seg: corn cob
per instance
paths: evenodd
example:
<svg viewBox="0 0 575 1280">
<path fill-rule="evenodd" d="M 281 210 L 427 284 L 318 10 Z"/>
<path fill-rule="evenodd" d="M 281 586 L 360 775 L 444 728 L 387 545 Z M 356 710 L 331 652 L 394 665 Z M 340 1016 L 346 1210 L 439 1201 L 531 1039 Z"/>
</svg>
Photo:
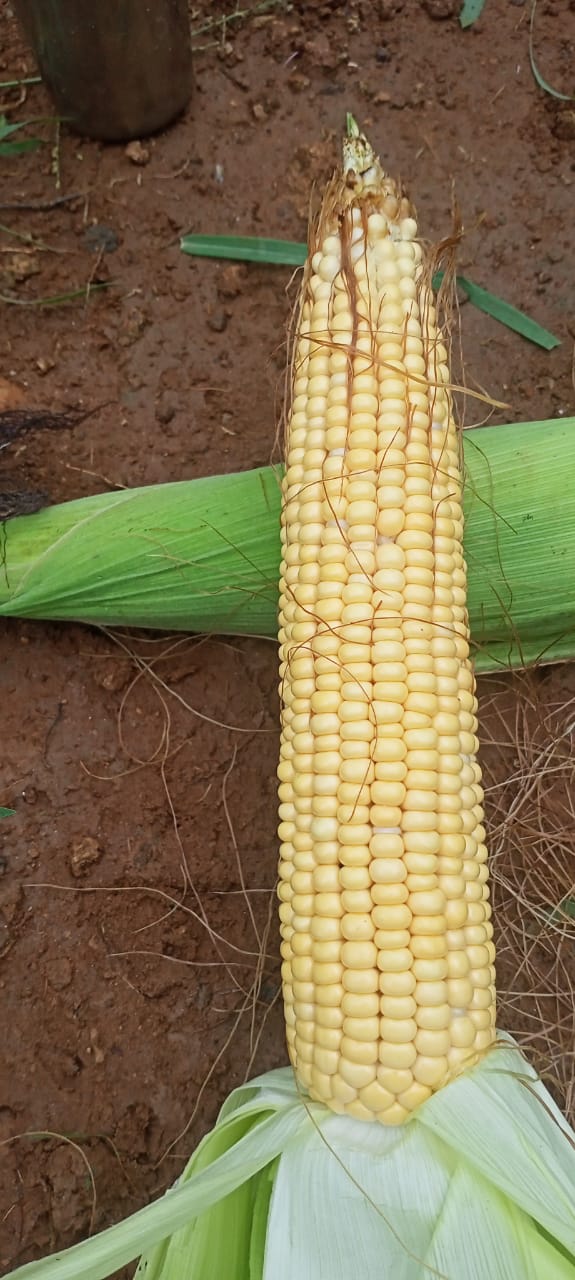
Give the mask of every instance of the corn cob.
<svg viewBox="0 0 575 1280">
<path fill-rule="evenodd" d="M 384 173 L 366 140 L 350 120 L 342 174 L 333 182 L 322 205 L 302 290 L 294 355 L 283 492 L 279 638 L 282 726 L 279 777 L 279 883 L 283 996 L 289 1053 L 299 1081 L 313 1098 L 356 1117 L 397 1124 L 493 1043 L 495 1031 L 494 949 L 490 916 L 474 679 L 470 656 L 462 534 L 460 443 L 452 410 L 448 353 L 441 333 L 413 209 L 402 189 Z"/>
<path fill-rule="evenodd" d="M 575 1137 L 513 1039 L 500 1032 L 497 1054 L 486 1053 L 493 1040 L 493 960 L 476 737 L 476 708 L 467 632 L 458 442 L 451 411 L 447 354 L 436 326 L 412 212 L 402 192 L 386 178 L 351 122 L 346 179 L 334 184 L 323 212 L 301 306 L 284 500 L 281 650 L 284 711 L 280 784 L 282 854 L 280 876 L 284 992 L 290 1054 L 300 1082 L 319 1103 L 302 1098 L 293 1070 L 275 1070 L 233 1091 L 170 1194 L 100 1234 L 11 1274 L 14 1280 L 60 1280 L 65 1276 L 105 1280 L 145 1249 L 135 1275 L 143 1280 L 220 1277 L 232 1280 L 348 1280 L 352 1276 L 412 1280 L 425 1274 L 460 1280 L 572 1280 L 575 1275 Z M 353 1117 L 383 1121 L 369 1129 Z M 411 1124 L 387 1129 L 411 1115 Z"/>
</svg>

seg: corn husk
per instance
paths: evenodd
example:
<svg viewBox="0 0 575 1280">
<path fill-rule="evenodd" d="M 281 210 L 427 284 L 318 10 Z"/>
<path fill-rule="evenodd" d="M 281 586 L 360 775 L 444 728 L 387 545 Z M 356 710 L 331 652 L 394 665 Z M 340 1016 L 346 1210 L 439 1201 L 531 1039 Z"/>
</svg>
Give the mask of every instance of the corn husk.
<svg viewBox="0 0 575 1280">
<path fill-rule="evenodd" d="M 276 635 L 280 494 L 278 470 L 263 468 L 254 471 L 88 497 L 4 523 L 0 571 L 0 615 L 78 621 L 95 624 L 239 634 Z M 464 433 L 466 484 L 466 552 L 469 569 L 469 610 L 479 672 L 575 657 L 575 418 L 470 430 Z"/>
<path fill-rule="evenodd" d="M 201 1143 L 177 1184 L 164 1197 L 102 1233 L 52 1257 L 20 1267 L 9 1280 L 102 1280 L 143 1253 L 136 1280 L 353 1280 L 429 1280 L 574 1280 L 575 1264 L 575 1141 L 552 1099 L 509 1037 L 502 1037 L 481 1063 L 432 1096 L 404 1125 L 391 1128 L 338 1116 L 300 1095 L 291 1068 L 275 1070 L 230 1094 L 214 1129 Z"/>
</svg>

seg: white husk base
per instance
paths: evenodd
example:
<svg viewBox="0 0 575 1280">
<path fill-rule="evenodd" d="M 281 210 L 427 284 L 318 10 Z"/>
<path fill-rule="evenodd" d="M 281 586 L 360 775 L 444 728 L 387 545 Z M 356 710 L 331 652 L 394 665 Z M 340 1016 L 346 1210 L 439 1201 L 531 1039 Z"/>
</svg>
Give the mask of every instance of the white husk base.
<svg viewBox="0 0 575 1280">
<path fill-rule="evenodd" d="M 433 1095 L 406 1124 L 395 1129 L 337 1116 L 299 1094 L 291 1069 L 276 1070 L 235 1091 L 224 1105 L 216 1127 L 200 1145 L 179 1182 L 166 1196 L 117 1226 L 61 1254 L 15 1271 L 11 1280 L 97 1280 L 144 1252 L 137 1277 L 153 1280 L 405 1280 L 436 1276 L 453 1280 L 566 1280 L 575 1278 L 575 1137 L 547 1092 L 510 1038 L 503 1036 L 481 1064 Z"/>
</svg>

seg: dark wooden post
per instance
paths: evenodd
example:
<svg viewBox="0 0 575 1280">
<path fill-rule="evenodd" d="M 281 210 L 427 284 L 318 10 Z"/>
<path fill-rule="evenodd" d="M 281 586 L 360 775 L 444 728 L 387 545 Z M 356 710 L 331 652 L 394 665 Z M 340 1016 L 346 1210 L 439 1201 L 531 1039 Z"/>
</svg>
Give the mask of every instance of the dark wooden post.
<svg viewBox="0 0 575 1280">
<path fill-rule="evenodd" d="M 57 111 L 77 132 L 100 140 L 119 141 L 148 135 L 169 124 L 185 107 L 191 95 L 191 49 L 187 0 L 11 0 L 34 52 L 43 78 L 55 102 Z"/>
</svg>

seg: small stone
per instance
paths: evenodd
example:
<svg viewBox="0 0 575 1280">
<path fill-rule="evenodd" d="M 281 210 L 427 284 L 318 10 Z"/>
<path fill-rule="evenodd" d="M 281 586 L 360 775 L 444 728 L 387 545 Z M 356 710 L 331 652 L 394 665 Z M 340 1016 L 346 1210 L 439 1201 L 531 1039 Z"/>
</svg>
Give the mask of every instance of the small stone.
<svg viewBox="0 0 575 1280">
<path fill-rule="evenodd" d="M 140 307 L 134 306 L 123 316 L 117 340 L 119 345 L 124 347 L 132 345 L 139 339 L 149 323 L 149 318 L 146 312 Z"/>
<path fill-rule="evenodd" d="M 73 843 L 69 861 L 72 874 L 76 877 L 83 875 L 88 868 L 98 862 L 103 855 L 103 851 L 95 838 L 88 836 L 77 838 Z"/>
<path fill-rule="evenodd" d="M 391 102 L 391 94 L 384 91 L 382 91 L 375 94 L 372 100 L 375 105 L 382 105 Z"/>
<path fill-rule="evenodd" d="M 375 59 L 378 64 L 383 65 L 390 62 L 392 59 L 392 55 L 389 49 L 385 46 L 379 46 L 375 52 Z"/>
<path fill-rule="evenodd" d="M 161 395 L 157 405 L 155 413 L 156 420 L 163 425 L 168 425 L 173 419 L 177 410 L 177 406 L 174 398 L 168 395 Z"/>
<path fill-rule="evenodd" d="M 90 1050 L 93 1055 L 96 1064 L 101 1065 L 105 1059 L 105 1055 L 98 1041 L 98 1032 L 97 1028 L 91 1028 L 90 1033 Z"/>
<path fill-rule="evenodd" d="M 240 294 L 247 279 L 247 273 L 243 264 L 236 263 L 232 263 L 222 270 L 219 277 L 217 288 L 219 295 L 226 298 L 234 298 Z"/>
<path fill-rule="evenodd" d="M 153 1109 L 144 1102 L 134 1102 L 129 1105 L 116 1125 L 113 1136 L 115 1145 L 120 1151 L 129 1152 L 132 1158 L 143 1158 L 147 1155 L 148 1145 L 148 1133 L 153 1124 L 155 1117 Z"/>
<path fill-rule="evenodd" d="M 74 1238 L 86 1232 L 89 1219 L 89 1192 L 86 1188 L 85 1173 L 77 1157 L 77 1152 L 73 1150 L 69 1144 L 62 1144 L 46 1156 L 45 1177 L 50 1196 L 50 1225 L 59 1238 Z"/>
<path fill-rule="evenodd" d="M 267 114 L 265 109 L 263 105 L 259 102 L 252 105 L 252 114 L 255 120 L 259 122 L 264 122 L 267 118 Z"/>
<path fill-rule="evenodd" d="M 551 131 L 553 135 L 557 140 L 571 142 L 575 140 L 575 110 L 570 104 L 557 103 L 553 103 L 550 108 L 554 117 L 551 127 Z"/>
<path fill-rule="evenodd" d="M 13 923 L 22 904 L 23 898 L 23 890 L 19 884 L 8 884 L 4 886 L 0 900 L 0 913 L 4 921 L 9 925 Z"/>
<path fill-rule="evenodd" d="M 126 688 L 133 674 L 133 669 L 129 659 L 119 659 L 111 661 L 109 665 L 103 669 L 98 670 L 95 676 L 95 683 L 108 692 L 119 692 Z"/>
<path fill-rule="evenodd" d="M 326 35 L 321 33 L 306 42 L 304 48 L 306 53 L 314 65 L 326 70 L 332 70 L 336 69 L 342 59 L 339 53 Z"/>
<path fill-rule="evenodd" d="M 40 356 L 36 361 L 36 366 L 41 375 L 44 376 L 54 368 L 56 363 L 51 357 L 45 356 Z"/>
<path fill-rule="evenodd" d="M 398 16 L 402 11 L 404 7 L 404 0 L 375 0 L 374 7 L 378 17 L 384 20 L 389 20 Z"/>
<path fill-rule="evenodd" d="M 227 325 L 228 319 L 226 312 L 223 308 L 219 308 L 208 314 L 206 322 L 209 329 L 217 333 L 220 333 L 224 331 Z"/>
<path fill-rule="evenodd" d="M 135 165 L 140 166 L 144 166 L 148 164 L 150 160 L 150 150 L 138 140 L 132 140 L 125 148 L 124 155 Z"/>
<path fill-rule="evenodd" d="M 291 90 L 297 93 L 303 92 L 309 88 L 311 82 L 309 77 L 300 73 L 294 73 L 289 78 L 288 85 Z"/>
<path fill-rule="evenodd" d="M 48 962 L 43 969 L 48 983 L 52 989 L 59 991 L 64 989 L 71 984 L 73 976 L 73 968 L 70 960 L 65 956 L 58 956 Z"/>
<path fill-rule="evenodd" d="M 461 0 L 422 0 L 422 6 L 432 20 L 444 20 L 458 14 L 461 7 Z"/>
<path fill-rule="evenodd" d="M 18 283 L 26 281 L 29 278 L 40 273 L 41 269 L 38 259 L 33 253 L 17 252 L 7 255 L 7 259 L 4 265 L 13 282 Z"/>
<path fill-rule="evenodd" d="M 0 376 L 0 412 L 10 411 L 22 408 L 26 405 L 27 399 L 26 393 L 22 387 L 6 378 Z"/>
<path fill-rule="evenodd" d="M 96 223 L 86 229 L 83 239 L 88 249 L 95 253 L 114 253 L 119 247 L 119 238 L 114 229 L 104 224 Z"/>
</svg>

